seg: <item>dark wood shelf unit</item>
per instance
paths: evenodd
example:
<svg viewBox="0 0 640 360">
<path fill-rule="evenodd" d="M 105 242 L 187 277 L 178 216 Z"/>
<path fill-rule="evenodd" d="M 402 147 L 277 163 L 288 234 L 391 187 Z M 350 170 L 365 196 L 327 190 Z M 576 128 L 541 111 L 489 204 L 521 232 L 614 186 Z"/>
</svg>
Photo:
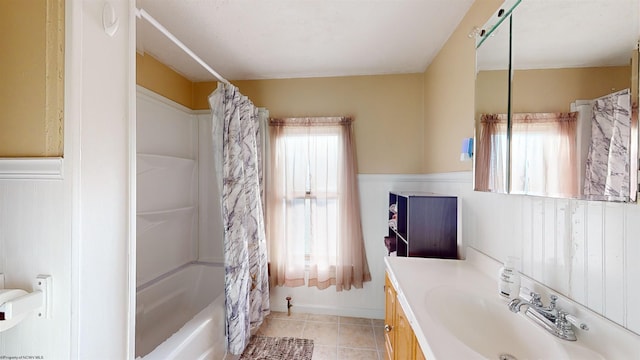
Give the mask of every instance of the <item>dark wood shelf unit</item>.
<svg viewBox="0 0 640 360">
<path fill-rule="evenodd" d="M 389 221 L 395 214 L 397 224 L 395 228 L 389 224 L 389 237 L 396 241 L 396 256 L 443 258 L 452 259 L 458 258 L 457 249 L 458 209 L 458 197 L 422 192 L 389 192 Z M 391 208 L 394 203 L 397 211 L 392 213 Z"/>
</svg>

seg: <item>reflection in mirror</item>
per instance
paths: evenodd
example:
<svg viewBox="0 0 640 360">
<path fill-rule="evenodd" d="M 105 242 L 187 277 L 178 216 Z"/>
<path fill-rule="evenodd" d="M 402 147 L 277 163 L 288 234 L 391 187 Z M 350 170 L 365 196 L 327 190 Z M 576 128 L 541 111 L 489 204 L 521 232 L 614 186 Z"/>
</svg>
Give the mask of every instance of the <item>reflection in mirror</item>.
<svg viewBox="0 0 640 360">
<path fill-rule="evenodd" d="M 630 59 L 638 37 L 638 2 L 634 0 L 597 0 L 577 1 L 562 0 L 558 1 L 523 1 L 513 13 L 513 74 L 512 93 L 513 125 L 511 129 L 511 193 L 599 200 L 630 201 L 631 145 L 631 72 Z"/>
<path fill-rule="evenodd" d="M 508 193 L 508 184 L 507 180 L 508 162 L 507 114 L 509 105 L 510 59 L 510 35 L 509 30 L 510 20 L 506 19 L 493 30 L 493 26 L 501 19 L 495 16 L 482 29 L 486 32 L 491 31 L 482 41 L 476 51 L 477 71 L 476 75 L 475 104 L 475 140 L 476 147 L 474 159 L 474 190 L 502 193 Z"/>
<path fill-rule="evenodd" d="M 511 138 L 510 193 L 557 197 L 617 201 L 635 201 L 638 180 L 631 173 L 637 174 L 637 140 L 637 117 L 632 120 L 631 73 L 631 57 L 638 40 L 638 0 L 633 0 L 530 0 L 521 2 L 514 12 L 512 33 L 513 49 L 512 65 L 513 69 L 511 101 L 512 117 Z M 637 107 L 637 94 L 634 99 Z"/>
</svg>

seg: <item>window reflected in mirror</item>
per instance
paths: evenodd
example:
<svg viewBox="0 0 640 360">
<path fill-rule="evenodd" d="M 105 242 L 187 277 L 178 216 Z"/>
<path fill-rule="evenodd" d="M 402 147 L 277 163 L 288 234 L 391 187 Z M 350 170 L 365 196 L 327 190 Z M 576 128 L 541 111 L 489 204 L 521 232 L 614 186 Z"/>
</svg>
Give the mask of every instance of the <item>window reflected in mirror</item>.
<svg viewBox="0 0 640 360">
<path fill-rule="evenodd" d="M 497 47 L 484 49 L 485 44 L 477 49 L 476 118 L 476 191 L 495 191 L 492 174 L 506 174 L 509 193 L 564 198 L 628 202 L 636 200 L 638 154 L 637 111 L 638 91 L 631 92 L 633 71 L 637 72 L 637 60 L 632 64 L 632 57 L 637 55 L 639 4 L 634 0 L 593 0 L 581 1 L 559 0 L 555 1 L 523 1 L 513 10 L 510 35 L 512 50 L 510 67 L 512 72 L 511 83 L 493 72 L 487 53 L 495 54 L 508 49 L 509 42 L 494 43 L 487 39 L 486 44 Z M 493 129 L 500 134 L 499 126 L 490 127 L 480 119 L 496 119 L 503 115 L 509 120 L 505 130 L 509 144 L 507 170 L 495 168 L 493 159 L 502 157 L 503 151 L 484 130 Z M 495 106 L 499 95 L 509 100 L 507 106 Z M 489 154 L 480 153 L 486 148 L 491 149 Z"/>
</svg>

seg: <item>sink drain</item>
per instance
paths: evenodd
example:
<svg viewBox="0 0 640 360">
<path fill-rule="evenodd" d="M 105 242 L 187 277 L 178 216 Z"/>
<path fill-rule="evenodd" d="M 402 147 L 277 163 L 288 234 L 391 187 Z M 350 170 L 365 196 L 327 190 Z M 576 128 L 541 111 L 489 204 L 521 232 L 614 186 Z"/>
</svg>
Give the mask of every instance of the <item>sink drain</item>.
<svg viewBox="0 0 640 360">
<path fill-rule="evenodd" d="M 519 360 L 514 356 L 510 354 L 504 353 L 502 354 L 500 354 L 498 358 L 500 360 Z"/>
</svg>

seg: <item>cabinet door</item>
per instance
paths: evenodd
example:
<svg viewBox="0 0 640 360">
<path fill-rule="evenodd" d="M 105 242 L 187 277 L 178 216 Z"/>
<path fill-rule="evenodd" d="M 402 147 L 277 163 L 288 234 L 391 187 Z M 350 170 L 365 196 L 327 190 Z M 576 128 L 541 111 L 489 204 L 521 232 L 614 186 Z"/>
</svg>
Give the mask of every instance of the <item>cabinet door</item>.
<svg viewBox="0 0 640 360">
<path fill-rule="evenodd" d="M 416 338 L 415 340 L 415 360 L 426 360 L 426 358 Z"/>
<path fill-rule="evenodd" d="M 399 360 L 414 359 L 414 338 L 415 336 L 401 305 L 396 302 L 395 317 L 395 326 L 394 330 L 395 334 L 394 351 L 395 355 L 395 359 Z"/>
<path fill-rule="evenodd" d="M 394 360 L 394 340 L 395 328 L 394 330 L 395 322 L 396 292 L 387 274 L 385 280 L 385 344 L 386 354 L 387 360 Z"/>
</svg>

